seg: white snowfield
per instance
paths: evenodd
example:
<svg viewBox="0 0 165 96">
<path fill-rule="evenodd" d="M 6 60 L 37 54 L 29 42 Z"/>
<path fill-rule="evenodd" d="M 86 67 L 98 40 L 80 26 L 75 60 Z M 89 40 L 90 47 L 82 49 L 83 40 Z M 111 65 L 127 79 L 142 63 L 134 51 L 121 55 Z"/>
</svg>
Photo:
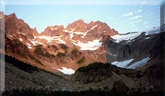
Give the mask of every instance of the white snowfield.
<svg viewBox="0 0 165 96">
<path fill-rule="evenodd" d="M 135 69 L 135 68 L 144 66 L 150 59 L 149 57 L 145 57 L 147 58 L 143 58 L 143 59 L 136 62 L 129 66 L 127 67 L 130 69 Z"/>
<path fill-rule="evenodd" d="M 116 41 L 114 42 L 118 43 L 124 40 L 130 40 L 134 39 L 140 35 L 142 33 L 139 32 L 137 33 L 125 34 L 110 36 Z"/>
<path fill-rule="evenodd" d="M 133 61 L 135 59 L 129 59 L 127 60 L 121 61 L 117 61 L 111 62 L 112 65 L 116 65 L 118 67 L 127 68 L 127 65 Z"/>
<path fill-rule="evenodd" d="M 136 69 L 136 68 L 144 66 L 150 59 L 149 57 L 145 57 L 147 58 L 143 58 L 142 60 L 137 61 L 130 65 L 129 64 L 135 59 L 130 59 L 122 61 L 115 61 L 110 64 L 115 65 L 122 68 L 132 69 Z M 129 66 L 128 67 L 128 65 L 129 65 Z"/>
<path fill-rule="evenodd" d="M 74 70 L 70 68 L 62 67 L 62 69 L 56 69 L 61 72 L 62 72 L 62 73 L 67 75 L 71 75 L 75 73 L 75 70 Z"/>
<path fill-rule="evenodd" d="M 101 40 L 92 40 L 94 41 L 89 41 L 86 43 L 80 42 L 80 41 L 77 43 L 72 42 L 74 43 L 72 44 L 76 44 L 75 45 L 80 47 L 80 50 L 95 50 L 99 48 L 101 45 L 102 47 L 102 42 L 99 41 Z"/>
</svg>

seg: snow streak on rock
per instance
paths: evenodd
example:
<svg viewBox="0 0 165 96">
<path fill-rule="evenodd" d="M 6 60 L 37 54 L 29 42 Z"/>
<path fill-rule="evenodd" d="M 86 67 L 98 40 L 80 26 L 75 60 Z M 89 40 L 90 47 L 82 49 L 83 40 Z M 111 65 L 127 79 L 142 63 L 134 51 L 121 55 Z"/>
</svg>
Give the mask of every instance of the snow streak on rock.
<svg viewBox="0 0 165 96">
<path fill-rule="evenodd" d="M 135 68 L 144 66 L 150 59 L 151 58 L 147 57 L 134 63 L 129 66 L 128 68 L 132 69 L 136 69 Z"/>
<path fill-rule="evenodd" d="M 127 68 L 125 67 L 135 59 L 127 59 L 129 60 L 119 61 L 115 61 L 110 64 L 115 65 L 119 67 L 125 68 Z"/>
</svg>

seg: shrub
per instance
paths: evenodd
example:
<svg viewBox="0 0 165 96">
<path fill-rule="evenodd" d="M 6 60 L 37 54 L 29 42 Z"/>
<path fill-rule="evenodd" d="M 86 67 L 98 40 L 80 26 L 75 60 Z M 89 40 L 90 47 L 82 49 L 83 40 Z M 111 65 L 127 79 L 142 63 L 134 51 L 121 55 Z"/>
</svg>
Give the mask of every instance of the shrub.
<svg viewBox="0 0 165 96">
<path fill-rule="evenodd" d="M 43 45 L 37 45 L 34 47 L 39 48 L 43 47 L 41 46 Z"/>
<path fill-rule="evenodd" d="M 76 47 L 71 51 L 71 54 L 74 56 L 78 56 L 79 51 L 78 50 Z"/>
<path fill-rule="evenodd" d="M 60 44 L 61 48 L 65 50 L 69 49 L 68 48 L 66 45 L 62 44 Z"/>
<path fill-rule="evenodd" d="M 63 57 L 67 55 L 64 53 L 59 52 L 57 55 L 59 57 Z"/>
<path fill-rule="evenodd" d="M 53 45 L 51 46 L 56 50 L 58 50 L 57 46 Z"/>
<path fill-rule="evenodd" d="M 85 57 L 84 56 L 76 63 L 81 64 L 85 62 Z"/>
<path fill-rule="evenodd" d="M 34 52 L 39 55 L 40 55 L 50 58 L 51 58 L 55 56 L 49 53 L 41 47 L 43 46 L 41 45 L 37 45 L 39 46 L 34 46 L 36 47 Z"/>
</svg>

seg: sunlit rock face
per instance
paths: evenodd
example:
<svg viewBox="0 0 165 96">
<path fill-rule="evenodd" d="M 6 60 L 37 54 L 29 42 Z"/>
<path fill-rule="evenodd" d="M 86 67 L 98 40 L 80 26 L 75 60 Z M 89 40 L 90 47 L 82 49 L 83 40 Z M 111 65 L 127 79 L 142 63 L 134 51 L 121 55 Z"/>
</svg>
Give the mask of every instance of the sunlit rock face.
<svg viewBox="0 0 165 96">
<path fill-rule="evenodd" d="M 107 24 L 100 21 L 98 21 L 87 23 L 82 20 L 78 20 L 68 25 L 66 28 L 62 25 L 48 26 L 42 33 L 38 33 L 36 28 L 30 28 L 28 24 L 27 24 L 21 19 L 17 18 L 15 14 L 11 14 L 6 16 L 5 15 L 5 20 L 6 40 L 6 44 L 9 46 L 6 46 L 6 53 L 11 56 L 15 57 L 18 59 L 33 65 L 52 71 L 59 71 L 58 69 L 66 68 L 70 68 L 74 70 L 82 66 L 86 66 L 91 63 L 96 62 L 100 62 L 104 63 L 107 62 L 106 57 L 106 42 L 110 37 L 118 34 L 118 32 L 113 29 L 110 28 Z M 17 53 L 21 52 L 21 55 Z M 24 53 L 25 49 L 27 51 Z M 11 46 L 15 46 L 14 48 Z M 43 65 L 45 66 L 47 67 L 43 67 Z"/>
</svg>

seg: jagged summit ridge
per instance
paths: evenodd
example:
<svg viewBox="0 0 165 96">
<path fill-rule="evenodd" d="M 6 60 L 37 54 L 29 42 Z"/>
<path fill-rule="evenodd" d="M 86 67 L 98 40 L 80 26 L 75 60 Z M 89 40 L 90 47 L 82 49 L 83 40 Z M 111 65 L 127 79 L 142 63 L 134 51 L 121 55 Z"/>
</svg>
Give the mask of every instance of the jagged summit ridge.
<svg viewBox="0 0 165 96">
<path fill-rule="evenodd" d="M 61 71 L 62 69 L 66 69 L 75 70 L 80 67 L 82 66 L 86 66 L 91 63 L 94 62 L 101 62 L 105 63 L 106 61 L 106 47 L 103 45 L 106 45 L 104 41 L 106 36 L 109 37 L 119 33 L 118 32 L 112 29 L 106 24 L 102 22 L 98 21 L 94 22 L 86 23 L 82 20 L 78 20 L 68 25 L 66 28 L 62 25 L 48 26 L 42 33 L 38 33 L 36 28 L 32 28 L 21 19 L 18 19 L 15 14 L 13 14 L 5 16 L 6 42 L 6 54 L 14 57 L 21 61 L 23 61 L 35 66 L 51 71 Z M 14 48 L 12 47 L 15 46 Z M 102 58 L 99 57 L 101 56 Z"/>
</svg>

